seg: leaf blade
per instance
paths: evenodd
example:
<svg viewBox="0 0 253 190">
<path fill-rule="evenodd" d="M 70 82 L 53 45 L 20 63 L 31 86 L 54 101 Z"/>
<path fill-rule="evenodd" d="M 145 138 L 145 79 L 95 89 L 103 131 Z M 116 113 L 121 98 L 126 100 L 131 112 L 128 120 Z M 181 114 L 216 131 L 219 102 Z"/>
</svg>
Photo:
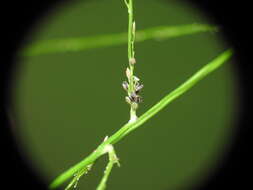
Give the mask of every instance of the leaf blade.
<svg viewBox="0 0 253 190">
<path fill-rule="evenodd" d="M 87 37 L 71 38 L 63 39 L 56 39 L 41 41 L 31 44 L 26 47 L 21 51 L 21 55 L 26 56 L 32 56 L 48 54 L 56 53 L 73 52 L 83 51 L 96 48 L 101 48 L 106 47 L 115 46 L 127 43 L 127 33 L 119 33 L 113 34 L 102 35 Z M 142 42 L 147 40 L 156 39 L 162 40 L 172 38 L 203 32 L 217 31 L 217 27 L 201 24 L 186 24 L 188 25 L 172 26 L 160 26 L 146 29 L 142 30 L 136 31 L 136 37 L 135 42 Z"/>
</svg>

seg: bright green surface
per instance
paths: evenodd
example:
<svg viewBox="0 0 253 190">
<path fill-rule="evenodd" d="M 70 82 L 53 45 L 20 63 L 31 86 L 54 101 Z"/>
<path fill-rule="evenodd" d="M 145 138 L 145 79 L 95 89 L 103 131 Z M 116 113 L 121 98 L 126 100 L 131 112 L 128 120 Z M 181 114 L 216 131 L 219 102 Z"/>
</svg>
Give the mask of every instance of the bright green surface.
<svg viewBox="0 0 253 190">
<path fill-rule="evenodd" d="M 125 80 L 124 73 L 127 63 L 127 45 L 89 50 L 81 52 L 35 56 L 23 59 L 15 92 L 17 99 L 17 111 L 20 128 L 21 143 L 29 157 L 30 161 L 48 182 L 90 153 L 103 139 L 106 135 L 110 135 L 129 119 L 129 107 L 124 101 L 125 92 L 121 88 L 121 82 Z M 167 188 L 176 189 L 180 186 L 187 185 L 205 176 L 220 157 L 224 147 L 228 143 L 232 128 L 233 98 L 233 82 L 230 64 L 228 63 L 220 69 L 206 78 L 190 91 L 167 107 L 154 118 L 144 124 L 144 128 L 137 130 L 115 146 L 118 155 L 121 160 L 121 168 L 115 167 L 108 182 L 108 189 L 163 189 Z M 162 41 L 148 41 L 136 44 L 135 48 L 137 61 L 136 70 L 137 75 L 141 78 L 145 86 L 143 93 L 144 101 L 139 110 L 140 115 L 203 66 L 222 52 L 225 48 L 215 33 L 203 33 Z M 39 23 L 36 31 L 30 31 L 38 40 L 45 40 L 58 38 L 87 36 L 123 32 L 127 31 L 127 15 L 123 1 L 108 1 L 102 0 L 64 6 L 60 9 L 50 11 L 57 13 Z M 189 7 L 183 7 L 178 4 L 168 4 L 161 0 L 157 1 L 137 0 L 136 5 L 136 13 L 137 30 L 162 25 L 175 25 L 197 23 L 207 24 L 200 15 L 196 15 Z M 106 157 L 98 161 L 89 174 L 80 180 L 79 189 L 94 189 L 101 178 L 106 162 Z"/>
</svg>

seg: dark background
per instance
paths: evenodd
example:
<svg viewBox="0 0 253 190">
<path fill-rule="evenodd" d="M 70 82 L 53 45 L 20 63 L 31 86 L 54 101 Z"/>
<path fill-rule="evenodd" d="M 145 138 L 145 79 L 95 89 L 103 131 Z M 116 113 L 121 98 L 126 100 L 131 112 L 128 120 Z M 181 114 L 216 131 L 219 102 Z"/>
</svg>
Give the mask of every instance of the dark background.
<svg viewBox="0 0 253 190">
<path fill-rule="evenodd" d="M 232 44 L 237 53 L 236 57 L 240 65 L 237 65 L 238 72 L 241 73 L 240 82 L 240 85 L 245 87 L 240 89 L 241 104 L 242 110 L 241 116 L 244 117 L 237 123 L 241 123 L 237 133 L 238 138 L 234 142 L 235 146 L 234 147 L 224 161 L 222 167 L 217 171 L 216 175 L 200 187 L 195 187 L 201 189 L 222 189 L 229 186 L 237 186 L 237 188 L 245 188 L 249 179 L 245 169 L 248 165 L 247 158 L 247 139 L 245 131 L 247 130 L 248 119 L 245 110 L 244 102 L 245 100 L 245 95 L 244 91 L 247 84 L 247 75 L 242 73 L 243 72 L 248 69 L 247 60 L 246 42 L 244 37 L 247 36 L 247 30 L 241 30 L 247 16 L 247 11 L 242 11 L 247 7 L 242 7 L 242 4 L 233 5 L 233 3 L 226 4 L 226 8 L 219 0 L 219 4 L 212 0 L 212 4 L 208 1 L 203 1 L 202 6 L 198 2 L 198 6 L 208 10 L 208 14 L 212 15 L 213 21 L 224 27 L 225 35 L 228 41 Z M 22 2 L 22 5 L 15 5 L 18 9 L 11 8 L 12 12 L 6 20 L 8 25 L 6 27 L 8 43 L 5 47 L 6 53 L 4 59 L 6 55 L 6 64 L 1 65 L 4 69 L 2 75 L 4 83 L 3 89 L 7 89 L 7 79 L 10 79 L 11 72 L 8 72 L 11 68 L 9 64 L 14 62 L 12 58 L 12 53 L 17 50 L 18 46 L 22 41 L 22 37 L 29 25 L 33 22 L 32 18 L 41 15 L 39 10 L 43 11 L 42 7 L 46 8 L 46 4 L 42 5 L 36 5 L 31 9 L 32 4 L 27 2 L 28 3 Z M 11 190 L 17 183 L 21 189 L 22 187 L 34 189 L 36 185 L 36 180 L 34 180 L 34 174 L 27 170 L 21 161 L 22 159 L 18 153 L 12 150 L 16 147 L 11 138 L 7 138 L 10 133 L 9 128 L 5 128 L 5 133 L 2 133 L 4 138 L 2 138 L 3 141 L 4 153 L 6 160 L 4 165 L 9 167 L 4 170 L 5 176 L 7 176 L 5 181 Z M 6 116 L 3 120 L 6 126 L 11 125 L 7 121 Z M 6 100 L 9 95 L 6 95 L 3 103 L 6 104 Z M 240 35 L 242 31 L 244 35 Z M 242 182 L 241 179 L 245 179 Z"/>
</svg>

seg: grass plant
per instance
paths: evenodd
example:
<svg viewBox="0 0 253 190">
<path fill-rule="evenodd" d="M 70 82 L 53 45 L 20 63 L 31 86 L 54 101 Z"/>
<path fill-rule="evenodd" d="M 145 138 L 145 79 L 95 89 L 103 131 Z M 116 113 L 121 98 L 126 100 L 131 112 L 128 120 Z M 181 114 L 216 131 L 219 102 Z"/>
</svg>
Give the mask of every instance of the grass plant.
<svg viewBox="0 0 253 190">
<path fill-rule="evenodd" d="M 25 56 L 33 56 L 45 54 L 84 51 L 89 49 L 114 46 L 126 43 L 128 44 L 128 66 L 126 69 L 126 75 L 127 81 L 124 81 L 122 85 L 126 92 L 126 101 L 129 105 L 130 109 L 130 120 L 111 136 L 106 136 L 103 142 L 89 155 L 81 161 L 73 166 L 53 180 L 49 187 L 53 189 L 58 187 L 68 180 L 72 179 L 65 189 L 66 190 L 76 187 L 80 178 L 89 172 L 97 159 L 106 154 L 108 155 L 108 163 L 104 172 L 104 174 L 96 190 L 104 190 L 106 187 L 107 181 L 114 165 L 117 164 L 119 167 L 119 160 L 116 155 L 114 145 L 128 135 L 154 116 L 174 100 L 189 90 L 201 80 L 224 64 L 232 56 L 233 52 L 231 49 L 226 50 L 219 55 L 199 70 L 174 90 L 170 92 L 142 115 L 138 117 L 137 112 L 139 105 L 142 101 L 142 97 L 139 94 L 144 85 L 140 81 L 138 77 L 134 75 L 135 66 L 138 66 L 138 62 L 135 56 L 134 43 L 152 39 L 164 39 L 171 38 L 203 32 L 210 32 L 217 31 L 217 27 L 200 24 L 193 24 L 177 26 L 161 26 L 138 31 L 136 31 L 136 23 L 134 17 L 134 0 L 124 0 L 127 8 L 128 16 L 128 32 L 126 33 L 103 35 L 91 37 L 60 39 L 38 42 L 27 47 L 22 53 Z"/>
</svg>

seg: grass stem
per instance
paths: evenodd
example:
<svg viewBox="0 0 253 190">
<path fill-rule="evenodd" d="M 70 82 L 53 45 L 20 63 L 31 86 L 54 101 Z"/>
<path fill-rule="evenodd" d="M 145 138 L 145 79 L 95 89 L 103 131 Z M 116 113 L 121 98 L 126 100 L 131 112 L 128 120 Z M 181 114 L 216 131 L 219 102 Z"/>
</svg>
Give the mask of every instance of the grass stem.
<svg viewBox="0 0 253 190">
<path fill-rule="evenodd" d="M 115 133 L 99 145 L 96 150 L 81 161 L 63 173 L 59 176 L 50 184 L 50 188 L 53 189 L 59 186 L 74 175 L 77 172 L 91 164 L 97 159 L 104 154 L 107 153 L 106 148 L 108 145 L 112 145 L 120 141 L 124 137 L 128 135 L 131 132 L 138 128 L 164 108 L 170 103 L 181 95 L 186 92 L 190 89 L 201 80 L 209 74 L 217 69 L 227 61 L 232 56 L 233 52 L 230 48 L 224 52 L 220 55 L 214 59 L 202 68 L 187 80 L 177 88 L 163 98 L 135 121 L 130 123 L 126 124 Z"/>
<path fill-rule="evenodd" d="M 112 145 L 108 145 L 107 147 L 109 160 L 105 170 L 104 173 L 104 174 L 101 181 L 96 190 L 105 190 L 106 188 L 106 184 L 108 180 L 108 178 L 114 165 L 115 164 L 117 163 L 119 167 L 118 157 L 117 159 L 117 157 L 114 149 Z"/>
</svg>

